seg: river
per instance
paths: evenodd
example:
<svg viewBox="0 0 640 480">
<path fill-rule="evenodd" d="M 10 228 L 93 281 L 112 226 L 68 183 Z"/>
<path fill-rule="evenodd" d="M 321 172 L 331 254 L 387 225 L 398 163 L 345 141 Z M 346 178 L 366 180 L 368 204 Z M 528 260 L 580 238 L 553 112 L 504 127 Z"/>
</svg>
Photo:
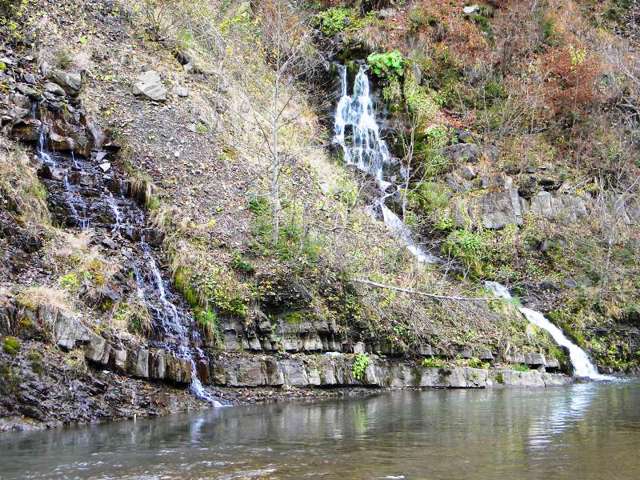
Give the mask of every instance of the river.
<svg viewBox="0 0 640 480">
<path fill-rule="evenodd" d="M 632 480 L 640 479 L 640 382 L 614 383 L 591 383 L 548 389 L 519 389 L 431 391 L 398 391 L 367 398 L 313 403 L 289 403 L 220 409 L 163 418 L 32 433 L 6 434 L 0 437 L 0 479 L 20 479 L 316 479 L 525 480 L 529 479 Z"/>
</svg>

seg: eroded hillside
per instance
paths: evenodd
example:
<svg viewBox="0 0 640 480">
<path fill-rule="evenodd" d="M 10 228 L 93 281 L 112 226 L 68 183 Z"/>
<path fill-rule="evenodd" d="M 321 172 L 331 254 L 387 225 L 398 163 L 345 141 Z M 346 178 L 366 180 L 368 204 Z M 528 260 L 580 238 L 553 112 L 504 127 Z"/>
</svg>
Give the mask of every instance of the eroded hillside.
<svg viewBox="0 0 640 480">
<path fill-rule="evenodd" d="M 297 3 L 127 0 L 59 1 L 3 2 L 0 84 L 3 133 L 0 166 L 3 322 L 5 377 L 13 379 L 5 414 L 20 404 L 20 375 L 52 377 L 31 352 L 50 342 L 45 310 L 88 328 L 88 340 L 48 349 L 45 358 L 71 359 L 68 375 L 91 375 L 95 367 L 183 384 L 187 374 L 180 362 L 161 374 L 153 344 L 154 308 L 139 299 L 130 248 L 119 230 L 71 224 L 49 186 L 56 173 L 45 173 L 33 155 L 45 124 L 52 150 L 85 158 L 127 186 L 116 191 L 136 200 L 145 212 L 143 241 L 149 241 L 167 278 L 197 325 L 208 360 L 197 368 L 205 384 L 224 386 L 358 384 L 366 379 L 351 363 L 375 355 L 434 366 L 486 367 L 506 363 L 569 369 L 566 356 L 543 330 L 530 326 L 512 305 L 486 300 L 485 280 L 501 281 L 556 322 L 605 367 L 630 370 L 638 363 L 638 223 L 635 61 L 623 3 L 561 2 L 495 2 L 470 6 L 462 2 L 378 2 L 310 7 Z M 368 209 L 374 187 L 366 175 L 346 166 L 331 143 L 333 115 L 338 96 L 336 61 L 346 65 L 352 76 L 360 63 L 368 64 L 386 127 L 383 133 L 398 164 L 410 173 L 392 205 L 422 245 L 444 261 L 437 264 L 420 264 Z M 322 372 L 316 383 L 309 367 L 320 352 L 355 353 L 344 365 L 355 378 L 330 382 Z M 279 76 L 282 51 L 296 60 L 292 75 Z M 543 354 L 548 360 L 527 360 L 526 354 Z M 289 362 L 283 377 L 277 362 Z M 274 178 L 274 150 L 279 158 Z"/>
</svg>

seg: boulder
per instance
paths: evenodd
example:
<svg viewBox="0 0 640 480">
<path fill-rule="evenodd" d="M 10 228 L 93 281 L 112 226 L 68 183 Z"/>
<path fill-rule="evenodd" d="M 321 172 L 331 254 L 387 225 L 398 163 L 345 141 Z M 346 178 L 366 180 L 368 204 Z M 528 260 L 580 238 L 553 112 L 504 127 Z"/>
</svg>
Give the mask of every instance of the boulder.
<svg viewBox="0 0 640 480">
<path fill-rule="evenodd" d="M 525 355 L 525 363 L 533 367 L 538 367 L 545 366 L 546 364 L 545 358 L 542 354 L 538 353 L 529 353 Z"/>
<path fill-rule="evenodd" d="M 54 97 L 64 97 L 66 94 L 65 90 L 59 85 L 56 83 L 50 82 L 46 82 L 44 86 L 44 89 L 45 93 L 49 93 L 50 94 Z"/>
<path fill-rule="evenodd" d="M 127 351 L 124 349 L 118 349 L 112 348 L 111 353 L 110 364 L 114 370 L 122 373 L 126 372 L 127 364 Z"/>
<path fill-rule="evenodd" d="M 523 215 L 522 200 L 515 189 L 510 189 L 499 192 L 490 192 L 486 194 L 480 199 L 481 217 L 482 225 L 488 229 L 501 229 L 510 224 L 523 225 Z"/>
<path fill-rule="evenodd" d="M 50 71 L 48 75 L 48 79 L 55 83 L 59 85 L 68 93 L 73 96 L 78 95 L 81 89 L 82 85 L 82 79 L 81 74 L 77 73 L 70 73 L 57 69 L 55 69 Z"/>
<path fill-rule="evenodd" d="M 466 162 L 474 163 L 478 161 L 481 155 L 481 151 L 477 144 L 470 143 L 459 143 L 461 144 L 452 145 L 444 148 L 442 152 L 444 156 L 454 163 L 458 164 Z"/>
<path fill-rule="evenodd" d="M 71 350 L 90 341 L 93 335 L 87 327 L 83 325 L 80 319 L 67 312 L 44 305 L 38 308 L 38 318 L 53 334 L 54 342 L 61 348 L 65 350 Z"/>
<path fill-rule="evenodd" d="M 266 377 L 263 370 L 263 363 L 259 357 L 251 356 L 245 356 L 240 358 L 236 368 L 235 382 L 231 383 L 230 386 L 243 387 L 253 387 L 262 386 L 268 384 Z"/>
<path fill-rule="evenodd" d="M 155 71 L 151 70 L 143 73 L 138 77 L 138 81 L 134 84 L 133 93 L 136 95 L 143 95 L 152 100 L 157 101 L 165 101 L 167 97 L 167 91 L 163 84 L 159 74 Z"/>
<path fill-rule="evenodd" d="M 10 131 L 11 136 L 20 142 L 29 143 L 35 143 L 38 141 L 40 133 L 41 122 L 35 119 L 29 118 L 23 118 L 14 123 Z"/>
</svg>

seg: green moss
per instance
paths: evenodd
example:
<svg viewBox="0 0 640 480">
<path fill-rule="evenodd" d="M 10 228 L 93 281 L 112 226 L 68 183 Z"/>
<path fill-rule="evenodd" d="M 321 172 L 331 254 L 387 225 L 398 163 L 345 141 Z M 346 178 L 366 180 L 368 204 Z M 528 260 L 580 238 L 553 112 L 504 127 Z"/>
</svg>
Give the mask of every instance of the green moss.
<svg viewBox="0 0 640 480">
<path fill-rule="evenodd" d="M 18 354 L 21 348 L 22 343 L 18 338 L 9 336 L 4 339 L 3 344 L 3 348 L 4 352 L 10 355 L 14 356 Z"/>
<path fill-rule="evenodd" d="M 45 367 L 44 366 L 43 355 L 37 349 L 32 349 L 27 353 L 26 357 L 29 362 L 32 370 L 37 374 L 41 375 L 44 371 Z"/>
<path fill-rule="evenodd" d="M 483 276 L 485 272 L 485 262 L 487 254 L 487 247 L 484 239 L 481 234 L 464 229 L 459 229 L 450 233 L 442 246 L 442 253 L 458 260 L 475 276 Z"/>
<path fill-rule="evenodd" d="M 502 372 L 498 372 L 496 375 L 496 382 L 500 384 L 504 384 L 504 375 Z"/>
<path fill-rule="evenodd" d="M 514 365 L 511 367 L 514 371 L 521 372 L 526 372 L 530 371 L 530 369 L 528 365 L 524 364 L 516 364 L 518 365 Z"/>
<path fill-rule="evenodd" d="M 434 182 L 424 181 L 419 183 L 409 191 L 408 196 L 409 205 L 412 210 L 417 210 L 422 214 L 429 214 L 448 206 L 450 195 L 449 189 L 445 186 Z"/>
<path fill-rule="evenodd" d="M 306 312 L 298 311 L 294 311 L 292 312 L 288 312 L 288 313 L 284 315 L 283 320 L 287 323 L 292 324 L 296 324 L 294 325 L 300 324 L 304 321 L 305 315 Z"/>
</svg>

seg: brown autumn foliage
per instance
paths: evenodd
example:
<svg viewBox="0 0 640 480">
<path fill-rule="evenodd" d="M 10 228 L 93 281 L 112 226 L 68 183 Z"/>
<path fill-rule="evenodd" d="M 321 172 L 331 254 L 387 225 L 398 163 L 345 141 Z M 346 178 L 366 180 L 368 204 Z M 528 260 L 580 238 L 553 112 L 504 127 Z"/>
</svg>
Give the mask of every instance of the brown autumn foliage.
<svg viewBox="0 0 640 480">
<path fill-rule="evenodd" d="M 581 114 L 589 110 L 595 105 L 599 104 L 602 98 L 597 85 L 599 80 L 603 74 L 602 64 L 594 53 L 590 52 L 585 48 L 576 47 L 570 45 L 552 48 L 540 58 L 541 69 L 545 77 L 544 93 L 547 105 L 551 112 L 555 115 Z"/>
</svg>

